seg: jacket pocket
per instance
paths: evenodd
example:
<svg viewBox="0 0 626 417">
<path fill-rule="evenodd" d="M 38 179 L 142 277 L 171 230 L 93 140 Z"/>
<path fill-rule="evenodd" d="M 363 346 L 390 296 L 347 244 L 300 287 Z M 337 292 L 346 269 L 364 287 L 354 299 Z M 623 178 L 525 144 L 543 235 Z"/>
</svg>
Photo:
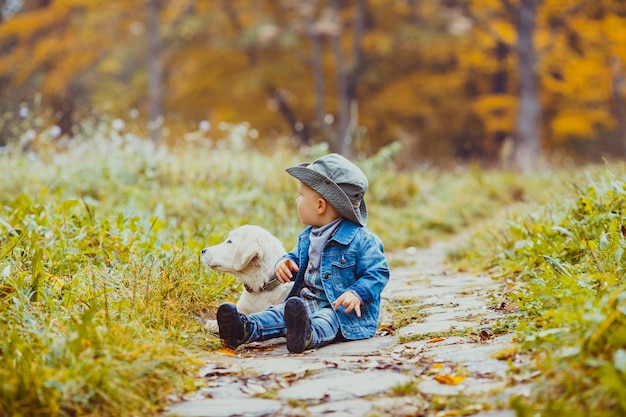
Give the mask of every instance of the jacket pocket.
<svg viewBox="0 0 626 417">
<path fill-rule="evenodd" d="M 334 282 L 340 291 L 344 291 L 356 281 L 357 258 L 355 253 L 344 253 L 340 254 L 334 255 L 329 259 L 330 261 L 333 279 Z"/>
</svg>

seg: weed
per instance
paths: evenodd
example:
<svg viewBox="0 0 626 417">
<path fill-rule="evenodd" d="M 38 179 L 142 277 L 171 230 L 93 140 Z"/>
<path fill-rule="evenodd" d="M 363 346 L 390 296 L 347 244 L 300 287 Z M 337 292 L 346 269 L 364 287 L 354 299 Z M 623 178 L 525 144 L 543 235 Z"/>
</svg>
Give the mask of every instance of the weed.
<svg viewBox="0 0 626 417">
<path fill-rule="evenodd" d="M 389 393 L 392 396 L 402 397 L 403 396 L 408 396 L 416 394 L 419 394 L 418 386 L 417 381 L 408 381 L 408 382 L 396 385 L 392 387 Z"/>
<path fill-rule="evenodd" d="M 513 406 L 523 415 L 538 412 L 547 416 L 565 415 L 620 416 L 625 414 L 626 370 L 624 348 L 626 344 L 626 304 L 624 274 L 626 239 L 626 226 L 624 214 L 626 207 L 626 185 L 617 172 L 618 166 L 606 170 L 588 171 L 586 176 L 575 181 L 569 192 L 546 207 L 536 207 L 523 216 L 512 219 L 502 233 L 496 233 L 497 239 L 483 240 L 480 246 L 485 262 L 498 265 L 500 275 L 514 284 L 508 294 L 509 302 L 519 307 L 514 326 L 523 349 L 535 353 L 542 378 L 530 399 L 517 398 Z"/>
<path fill-rule="evenodd" d="M 392 324 L 394 329 L 399 329 L 414 323 L 421 323 L 428 314 L 421 311 L 434 305 L 430 304 L 426 304 L 416 303 L 414 299 L 404 298 L 404 299 L 394 300 L 392 304 L 388 304 L 384 307 L 392 314 L 393 320 Z"/>
</svg>

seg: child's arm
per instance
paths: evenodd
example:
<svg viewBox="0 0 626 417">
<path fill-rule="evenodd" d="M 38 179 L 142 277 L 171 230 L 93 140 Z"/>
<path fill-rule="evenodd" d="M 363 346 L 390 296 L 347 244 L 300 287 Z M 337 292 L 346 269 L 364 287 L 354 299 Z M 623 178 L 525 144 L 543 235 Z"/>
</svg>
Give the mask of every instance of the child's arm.
<svg viewBox="0 0 626 417">
<path fill-rule="evenodd" d="M 358 250 L 359 254 L 357 265 L 355 281 L 347 287 L 344 286 L 344 292 L 333 302 L 333 307 L 336 309 L 343 305 L 346 313 L 350 313 L 353 309 L 359 318 L 362 308 L 375 301 L 380 303 L 380 295 L 389 279 L 389 271 L 382 243 L 379 238 L 372 234 L 368 234 L 361 244 Z M 358 310 L 355 308 L 358 304 Z"/>
</svg>

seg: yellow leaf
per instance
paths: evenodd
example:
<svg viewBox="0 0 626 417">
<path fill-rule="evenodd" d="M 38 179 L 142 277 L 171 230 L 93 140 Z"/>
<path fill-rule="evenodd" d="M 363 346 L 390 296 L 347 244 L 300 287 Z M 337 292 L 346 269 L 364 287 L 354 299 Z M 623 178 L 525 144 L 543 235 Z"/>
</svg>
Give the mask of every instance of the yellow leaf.
<svg viewBox="0 0 626 417">
<path fill-rule="evenodd" d="M 465 376 L 452 375 L 450 374 L 444 375 L 439 374 L 435 376 L 435 380 L 436 380 L 441 383 L 448 385 L 457 385 L 465 380 Z"/>
<path fill-rule="evenodd" d="M 427 341 L 427 343 L 433 343 L 442 341 L 446 339 L 445 337 L 437 337 L 433 338 Z"/>
<path fill-rule="evenodd" d="M 517 352 L 518 351 L 514 348 L 508 348 L 501 351 L 494 354 L 493 353 L 493 358 L 500 360 L 504 360 L 513 357 Z"/>
<path fill-rule="evenodd" d="M 236 356 L 236 355 L 233 349 L 229 348 L 222 348 L 216 351 L 216 353 L 220 355 L 227 356 Z"/>
</svg>

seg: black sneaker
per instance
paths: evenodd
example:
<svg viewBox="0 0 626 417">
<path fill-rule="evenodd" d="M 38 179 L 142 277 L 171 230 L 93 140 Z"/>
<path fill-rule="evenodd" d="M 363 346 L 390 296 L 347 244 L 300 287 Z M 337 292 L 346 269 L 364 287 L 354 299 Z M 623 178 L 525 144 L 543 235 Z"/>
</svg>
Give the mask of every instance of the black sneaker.
<svg viewBox="0 0 626 417">
<path fill-rule="evenodd" d="M 301 353 L 311 345 L 312 339 L 312 331 L 310 321 L 304 303 L 298 297 L 292 297 L 286 301 L 284 312 L 286 329 L 286 339 L 287 349 L 292 353 Z"/>
<path fill-rule="evenodd" d="M 236 306 L 230 303 L 225 303 L 220 305 L 217 311 L 217 319 L 220 339 L 229 347 L 233 349 L 247 341 L 250 335 L 250 324 L 248 321 L 246 316 L 238 312 Z"/>
</svg>

